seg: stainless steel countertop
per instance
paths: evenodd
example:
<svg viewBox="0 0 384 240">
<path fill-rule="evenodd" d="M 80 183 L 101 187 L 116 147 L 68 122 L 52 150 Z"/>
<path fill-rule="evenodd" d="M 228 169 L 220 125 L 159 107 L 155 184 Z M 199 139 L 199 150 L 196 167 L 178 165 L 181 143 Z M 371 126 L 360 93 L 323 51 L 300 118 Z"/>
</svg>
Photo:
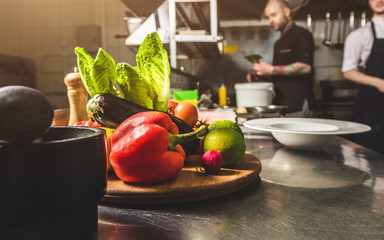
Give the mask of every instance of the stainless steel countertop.
<svg viewBox="0 0 384 240">
<path fill-rule="evenodd" d="M 344 138 L 339 137 L 319 151 L 296 151 L 288 149 L 275 141 L 269 134 L 246 130 L 245 134 L 248 151 L 254 154 L 262 161 L 263 167 L 259 181 L 237 192 L 213 199 L 189 203 L 161 205 L 99 205 L 99 219 L 98 230 L 93 239 L 106 239 L 110 240 L 123 239 L 210 239 L 338 239 L 384 239 L 384 156 L 359 146 Z"/>
</svg>

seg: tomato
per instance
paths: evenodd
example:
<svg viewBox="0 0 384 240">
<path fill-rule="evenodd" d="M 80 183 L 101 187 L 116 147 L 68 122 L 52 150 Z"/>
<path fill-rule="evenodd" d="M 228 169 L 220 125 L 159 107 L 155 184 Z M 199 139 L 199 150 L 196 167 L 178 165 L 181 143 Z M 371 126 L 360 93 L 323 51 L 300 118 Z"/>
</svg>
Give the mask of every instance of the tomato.
<svg viewBox="0 0 384 240">
<path fill-rule="evenodd" d="M 178 102 L 172 100 L 168 100 L 168 103 L 167 108 L 169 113 L 173 115 L 175 115 L 174 112 L 174 110 L 178 104 Z"/>
<path fill-rule="evenodd" d="M 210 126 L 210 123 L 208 123 L 208 119 L 203 120 L 201 119 L 197 121 L 193 128 L 194 128 L 195 131 L 200 128 L 200 127 L 204 125 L 208 127 Z"/>
<path fill-rule="evenodd" d="M 189 125 L 192 127 L 195 125 L 198 119 L 198 112 L 196 108 L 192 103 L 188 102 L 181 102 L 175 107 L 174 111 L 174 115 L 179 118 L 183 120 Z"/>
<path fill-rule="evenodd" d="M 85 121 L 77 122 L 73 125 L 76 126 L 80 126 L 95 127 L 101 127 L 102 125 L 96 122 L 94 122 L 91 120 L 83 120 Z"/>
</svg>

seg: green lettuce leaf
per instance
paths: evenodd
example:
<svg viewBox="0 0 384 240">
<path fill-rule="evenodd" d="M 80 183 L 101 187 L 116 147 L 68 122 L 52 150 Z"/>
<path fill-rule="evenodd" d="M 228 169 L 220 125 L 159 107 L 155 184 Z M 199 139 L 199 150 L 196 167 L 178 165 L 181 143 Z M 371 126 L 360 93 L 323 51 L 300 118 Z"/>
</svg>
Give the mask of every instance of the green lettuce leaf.
<svg viewBox="0 0 384 240">
<path fill-rule="evenodd" d="M 115 62 L 112 57 L 100 48 L 96 57 L 95 60 L 81 47 L 76 47 L 75 52 L 78 57 L 77 59 L 80 75 L 81 73 L 82 81 L 92 99 L 96 94 L 109 93 L 118 96 L 118 94 L 114 86 L 116 79 Z"/>
<path fill-rule="evenodd" d="M 151 94 L 151 87 L 146 80 L 141 78 L 138 72 L 138 67 L 133 67 L 127 63 L 118 63 L 116 69 L 119 90 L 123 98 L 140 105 L 148 108 L 153 110 L 153 97 Z"/>
<path fill-rule="evenodd" d="M 154 109 L 166 112 L 168 102 L 170 87 L 170 71 L 171 71 L 167 52 L 164 48 L 162 43 L 157 33 L 153 31 L 153 33 L 147 35 L 142 44 L 140 45 L 139 50 L 136 56 L 136 60 L 140 77 L 148 82 L 151 87 Z"/>
<path fill-rule="evenodd" d="M 83 82 L 92 99 L 97 94 L 109 93 L 114 95 L 123 97 L 125 99 L 145 107 L 165 112 L 167 111 L 167 107 L 170 88 L 170 66 L 167 53 L 157 33 L 153 32 L 146 37 L 140 46 L 136 57 L 137 67 L 133 67 L 126 63 L 119 63 L 117 66 L 113 58 L 100 48 L 95 60 L 81 47 L 76 47 L 75 52 L 78 57 L 78 65 Z M 117 80 L 119 90 L 120 96 L 114 86 Z"/>
<path fill-rule="evenodd" d="M 95 84 L 97 93 L 110 93 L 114 95 L 119 96 L 114 86 L 116 82 L 117 78 L 115 68 L 116 68 L 116 64 L 113 58 L 100 47 L 94 62 L 92 70 L 92 75 L 94 79 Z"/>
<path fill-rule="evenodd" d="M 75 50 L 76 55 L 77 53 L 77 63 L 80 74 L 84 85 L 87 91 L 91 97 L 92 97 L 97 94 L 97 92 L 94 86 L 92 76 L 91 78 L 91 73 L 94 60 L 84 49 L 80 47 L 76 47 Z"/>
</svg>

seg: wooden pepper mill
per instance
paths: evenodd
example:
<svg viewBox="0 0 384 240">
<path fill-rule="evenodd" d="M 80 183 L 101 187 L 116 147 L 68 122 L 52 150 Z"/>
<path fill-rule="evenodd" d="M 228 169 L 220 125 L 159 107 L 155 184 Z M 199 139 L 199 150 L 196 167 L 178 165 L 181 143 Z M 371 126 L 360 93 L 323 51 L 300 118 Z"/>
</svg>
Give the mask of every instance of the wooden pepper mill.
<svg viewBox="0 0 384 240">
<path fill-rule="evenodd" d="M 68 126 L 73 126 L 77 122 L 88 120 L 88 116 L 86 111 L 86 107 L 88 99 L 88 94 L 86 89 L 82 81 L 81 76 L 76 66 L 73 73 L 69 73 L 64 77 L 64 82 L 67 86 L 67 94 L 69 101 L 70 114 Z"/>
</svg>

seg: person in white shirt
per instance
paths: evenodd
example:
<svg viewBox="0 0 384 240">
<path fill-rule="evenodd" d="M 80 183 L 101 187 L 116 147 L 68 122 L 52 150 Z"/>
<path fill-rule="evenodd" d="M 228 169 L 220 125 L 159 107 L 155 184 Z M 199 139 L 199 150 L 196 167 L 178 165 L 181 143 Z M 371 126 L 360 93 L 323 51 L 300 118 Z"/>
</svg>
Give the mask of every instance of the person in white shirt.
<svg viewBox="0 0 384 240">
<path fill-rule="evenodd" d="M 366 25 L 350 33 L 346 39 L 344 49 L 344 53 L 342 67 L 342 71 L 345 78 L 360 84 L 358 96 L 356 102 L 355 121 L 368 125 L 373 129 L 369 132 L 356 135 L 356 142 L 368 148 L 384 154 L 384 0 L 368 0 L 370 7 L 373 12 L 373 17 Z"/>
</svg>

